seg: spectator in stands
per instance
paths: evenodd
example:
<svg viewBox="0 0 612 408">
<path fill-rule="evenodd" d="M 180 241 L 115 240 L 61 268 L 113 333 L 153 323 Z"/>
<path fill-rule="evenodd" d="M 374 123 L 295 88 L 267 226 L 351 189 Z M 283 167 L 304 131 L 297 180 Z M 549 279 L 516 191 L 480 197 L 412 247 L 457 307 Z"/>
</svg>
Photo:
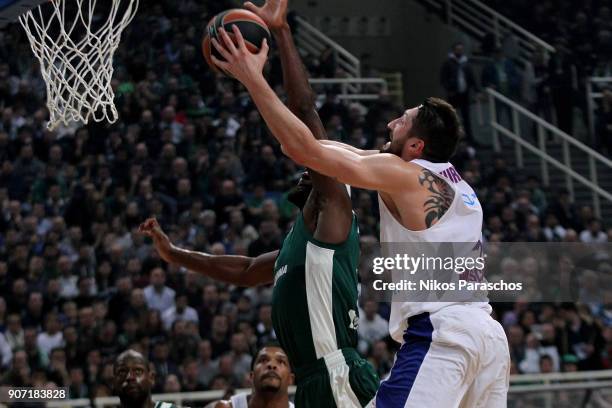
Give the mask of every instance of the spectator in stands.
<svg viewBox="0 0 612 408">
<path fill-rule="evenodd" d="M 588 221 L 587 228 L 582 231 L 579 236 L 581 242 L 588 243 L 603 243 L 607 242 L 607 235 L 602 229 L 602 225 L 600 219 L 593 218 Z"/>
<path fill-rule="evenodd" d="M 538 373 L 540 372 L 540 363 L 542 354 L 540 353 L 539 346 L 539 342 L 537 336 L 534 334 L 528 334 L 526 337 L 525 354 L 523 360 L 519 362 L 519 368 L 521 373 L 529 374 Z"/>
<path fill-rule="evenodd" d="M 2 377 L 0 377 L 1 384 L 9 384 L 18 387 L 24 387 L 29 385 L 31 379 L 27 353 L 23 350 L 17 350 L 15 353 L 9 366 L 1 366 L 7 370 Z M 6 359 L 5 354 L 3 354 L 3 359 Z"/>
<path fill-rule="evenodd" d="M 494 52 L 492 61 L 485 65 L 483 69 L 481 81 L 483 88 L 489 87 L 509 98 L 518 101 L 520 96 L 521 84 L 521 77 L 518 69 L 514 61 L 506 56 L 502 48 L 498 47 Z M 503 112 L 507 115 L 507 119 L 510 123 L 511 118 L 506 104 L 497 103 L 498 120 L 501 120 Z"/>
<path fill-rule="evenodd" d="M 507 334 L 509 343 L 510 353 L 512 361 L 517 362 L 523 361 L 525 357 L 524 330 L 518 325 L 513 325 L 507 330 Z"/>
<path fill-rule="evenodd" d="M 211 344 L 209 340 L 201 340 L 199 344 L 198 351 L 198 382 L 203 385 L 208 386 L 213 378 L 218 372 L 218 360 L 212 360 L 212 349 Z"/>
<path fill-rule="evenodd" d="M 176 297 L 176 302 L 175 306 L 170 307 L 164 311 L 161 317 L 164 325 L 164 329 L 167 331 L 170 329 L 176 320 L 190 321 L 198 324 L 199 320 L 198 315 L 195 309 L 187 305 L 187 295 L 184 293 L 179 293 Z"/>
<path fill-rule="evenodd" d="M 556 44 L 556 52 L 551 58 L 549 63 L 548 82 L 554 107 L 556 113 L 557 125 L 563 131 L 571 135 L 573 134 L 574 124 L 574 98 L 577 88 L 577 75 L 575 62 L 569 52 L 563 39 L 559 39 Z"/>
<path fill-rule="evenodd" d="M 445 91 L 448 102 L 456 108 L 460 112 L 466 136 L 471 143 L 474 142 L 471 123 L 470 112 L 471 97 L 472 93 L 478 89 L 472 67 L 469 63 L 468 57 L 465 55 L 464 44 L 461 42 L 456 42 L 452 47 L 447 59 L 441 68 L 440 77 L 441 84 Z"/>
<path fill-rule="evenodd" d="M 180 384 L 179 378 L 178 376 L 174 374 L 170 374 L 166 379 L 162 390 L 163 393 L 178 393 L 182 391 L 181 382 Z"/>
<path fill-rule="evenodd" d="M 244 379 L 246 375 L 250 372 L 250 368 L 252 364 L 252 358 L 247 339 L 244 333 L 237 332 L 233 334 L 231 338 L 230 345 L 231 348 L 229 354 L 233 358 L 234 375 L 240 379 Z"/>
<path fill-rule="evenodd" d="M 42 328 L 43 323 L 44 319 L 44 302 L 43 298 L 42 293 L 38 292 L 31 292 L 28 299 L 27 307 L 24 314 L 24 324 L 28 326 L 34 326 L 32 327 Z"/>
<path fill-rule="evenodd" d="M 200 383 L 198 375 L 198 361 L 191 358 L 186 358 L 180 368 L 181 378 L 181 385 L 182 391 L 187 392 L 201 391 L 205 388 L 204 384 Z"/>
<path fill-rule="evenodd" d="M 88 398 L 89 394 L 89 390 L 87 386 L 84 382 L 84 376 L 82 368 L 78 366 L 72 366 L 69 371 L 69 384 L 70 382 L 69 390 L 69 394 L 72 399 Z"/>
<path fill-rule="evenodd" d="M 272 325 L 272 309 L 271 304 L 267 303 L 262 303 L 259 309 L 256 329 L 256 333 L 258 340 L 258 345 L 265 344 L 277 340 L 273 330 Z"/>
<path fill-rule="evenodd" d="M 389 350 L 388 346 L 386 342 L 382 340 L 378 340 L 372 345 L 370 354 L 370 358 L 368 359 L 375 369 L 379 376 L 383 376 L 387 374 L 390 370 L 393 365 L 393 357 Z"/>
<path fill-rule="evenodd" d="M 545 237 L 547 241 L 554 242 L 558 242 L 562 241 L 566 233 L 566 229 L 561 226 L 555 214 L 550 213 L 546 215 L 545 224 L 543 231 Z"/>
<path fill-rule="evenodd" d="M 78 290 L 77 286 L 78 278 L 74 273 L 74 271 L 72 268 L 72 263 L 68 256 L 61 256 L 57 262 L 57 268 L 60 275 L 59 281 L 61 289 L 60 294 L 61 297 L 70 299 L 76 297 L 78 294 Z"/>
<path fill-rule="evenodd" d="M 175 291 L 165 285 L 166 281 L 166 273 L 162 268 L 158 267 L 151 270 L 150 275 L 150 283 L 144 290 L 144 294 L 148 308 L 158 310 L 161 314 L 175 305 Z"/>
<path fill-rule="evenodd" d="M 49 354 L 49 359 L 48 363 L 46 367 L 46 374 L 49 379 L 57 384 L 57 385 L 62 386 L 68 385 L 70 381 L 66 363 L 67 363 L 65 351 L 62 347 L 58 347 L 51 350 Z"/>
<path fill-rule="evenodd" d="M 571 354 L 567 354 L 563 356 L 562 361 L 562 371 L 565 372 L 574 372 L 578 371 L 578 369 L 577 362 L 578 364 L 578 359 L 575 355 Z"/>
<path fill-rule="evenodd" d="M 597 113 L 596 145 L 596 147 L 606 149 L 609 156 L 612 156 L 612 90 L 606 88 L 603 92 L 602 100 Z"/>
<path fill-rule="evenodd" d="M 560 189 L 555 200 L 551 204 L 549 211 L 555 215 L 562 227 L 568 228 L 581 229 L 578 223 L 578 216 L 576 206 L 571 200 L 569 192 L 565 189 Z"/>
<path fill-rule="evenodd" d="M 388 335 L 388 322 L 378 314 L 378 303 L 374 300 L 371 299 L 364 302 L 363 311 L 360 315 L 359 319 L 358 332 L 363 344 L 360 344 L 360 351 L 364 353 L 377 341 L 382 339 Z"/>
<path fill-rule="evenodd" d="M 179 370 L 175 363 L 169 359 L 169 347 L 167 342 L 162 338 L 155 341 L 152 347 L 153 351 L 151 361 L 154 366 L 157 378 L 155 388 L 157 391 L 161 391 L 166 380 L 171 374 L 178 374 Z"/>
<path fill-rule="evenodd" d="M 5 338 L 13 352 L 23 348 L 24 344 L 24 332 L 21 323 L 21 318 L 19 314 L 15 313 L 8 314 L 7 321 L 6 330 L 4 333 Z"/>
<path fill-rule="evenodd" d="M 44 356 L 48 356 L 51 350 L 60 347 L 64 346 L 63 334 L 60 327 L 57 315 L 50 313 L 46 316 L 45 323 L 45 331 L 40 333 L 37 338 L 37 346 Z"/>
<path fill-rule="evenodd" d="M 0 367 L 7 368 L 9 367 L 12 361 L 13 357 L 13 352 L 10 344 L 7 340 L 4 334 L 0 332 Z"/>
<path fill-rule="evenodd" d="M 526 63 L 523 75 L 523 90 L 522 99 L 530 110 L 550 123 L 552 123 L 552 102 L 548 80 L 548 62 L 543 48 L 538 48 L 533 54 L 532 59 Z M 534 138 L 538 136 L 534 134 Z"/>
<path fill-rule="evenodd" d="M 553 362 L 551 357 L 547 355 L 542 355 L 539 360 L 539 372 L 544 374 L 551 373 L 555 371 L 554 369 Z"/>
<path fill-rule="evenodd" d="M 226 352 L 230 350 L 229 337 L 229 324 L 227 316 L 223 315 L 217 315 L 213 318 L 210 335 L 210 340 L 212 348 L 212 358 L 216 358 Z"/>
<path fill-rule="evenodd" d="M 269 252 L 273 251 L 280 247 L 281 233 L 276 223 L 271 220 L 265 220 L 261 222 L 259 230 L 259 237 L 249 245 L 248 256 L 253 257 Z"/>
</svg>

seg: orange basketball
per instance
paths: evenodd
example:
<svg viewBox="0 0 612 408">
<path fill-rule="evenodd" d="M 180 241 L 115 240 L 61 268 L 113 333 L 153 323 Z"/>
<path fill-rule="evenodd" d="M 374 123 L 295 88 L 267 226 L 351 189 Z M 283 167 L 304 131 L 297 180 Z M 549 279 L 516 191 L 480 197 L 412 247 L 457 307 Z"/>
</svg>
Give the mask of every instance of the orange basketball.
<svg viewBox="0 0 612 408">
<path fill-rule="evenodd" d="M 207 25 L 202 43 L 202 48 L 203 54 L 209 66 L 216 72 L 222 72 L 212 61 L 211 54 L 222 61 L 224 59 L 211 43 L 211 39 L 214 38 L 221 42 L 218 31 L 222 26 L 236 44 L 232 28 L 233 24 L 239 27 L 247 47 L 252 52 L 258 52 L 263 42 L 264 38 L 270 42 L 270 33 L 268 27 L 262 19 L 251 11 L 244 9 L 232 9 L 221 13 L 212 18 Z M 227 75 L 229 73 L 223 72 Z"/>
</svg>

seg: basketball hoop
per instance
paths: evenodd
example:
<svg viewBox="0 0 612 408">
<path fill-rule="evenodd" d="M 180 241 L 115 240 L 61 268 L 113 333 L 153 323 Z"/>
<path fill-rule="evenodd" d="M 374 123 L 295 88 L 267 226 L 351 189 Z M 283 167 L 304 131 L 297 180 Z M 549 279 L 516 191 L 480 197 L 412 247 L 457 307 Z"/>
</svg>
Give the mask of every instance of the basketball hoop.
<svg viewBox="0 0 612 408">
<path fill-rule="evenodd" d="M 50 114 L 48 129 L 53 130 L 61 123 L 67 125 L 71 122 L 80 121 L 87 124 L 91 117 L 95 121 L 107 120 L 113 124 L 118 118 L 118 113 L 114 103 L 114 93 L 111 87 L 111 81 L 113 73 L 113 56 L 120 42 L 121 33 L 132 20 L 138 7 L 139 0 L 122 0 L 100 1 L 101 5 L 97 7 L 98 0 L 50 0 L 44 4 L 20 16 L 19 20 L 26 32 L 33 51 L 40 63 L 41 71 L 47 90 L 47 104 Z"/>
</svg>

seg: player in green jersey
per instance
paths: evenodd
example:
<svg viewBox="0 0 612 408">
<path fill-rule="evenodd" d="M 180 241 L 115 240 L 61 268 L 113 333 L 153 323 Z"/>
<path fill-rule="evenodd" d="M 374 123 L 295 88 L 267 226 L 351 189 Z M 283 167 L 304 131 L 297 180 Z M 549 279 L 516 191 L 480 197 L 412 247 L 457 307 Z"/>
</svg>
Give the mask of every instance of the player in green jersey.
<svg viewBox="0 0 612 408">
<path fill-rule="evenodd" d="M 373 369 L 356 351 L 358 314 L 357 297 L 359 246 L 358 228 L 346 186 L 310 170 L 288 197 L 301 209 L 292 229 L 284 241 L 281 249 L 255 258 L 236 256 L 213 256 L 181 249 L 172 245 L 155 220 L 150 218 L 141 227 L 142 232 L 152 237 L 160 256 L 167 262 L 176 264 L 218 280 L 242 286 L 252 286 L 274 282 L 273 299 L 273 323 L 275 332 L 294 369 L 297 388 L 295 403 L 297 408 L 363 408 L 373 399 L 378 387 L 378 379 Z M 286 18 L 287 0 L 268 0 L 261 9 L 249 3 L 244 5 L 263 19 L 273 33 L 280 52 L 285 87 L 289 109 L 320 139 L 326 139 L 325 130 L 316 111 L 313 92 L 308 82 L 307 74 L 295 46 Z"/>
<path fill-rule="evenodd" d="M 119 397 L 122 408 L 179 408 L 174 404 L 160 401 L 154 402 L 151 396 L 151 390 L 155 382 L 155 374 L 148 360 L 140 353 L 133 350 L 127 350 L 119 355 L 115 360 L 113 370 L 114 374 L 113 383 L 113 393 Z"/>
</svg>

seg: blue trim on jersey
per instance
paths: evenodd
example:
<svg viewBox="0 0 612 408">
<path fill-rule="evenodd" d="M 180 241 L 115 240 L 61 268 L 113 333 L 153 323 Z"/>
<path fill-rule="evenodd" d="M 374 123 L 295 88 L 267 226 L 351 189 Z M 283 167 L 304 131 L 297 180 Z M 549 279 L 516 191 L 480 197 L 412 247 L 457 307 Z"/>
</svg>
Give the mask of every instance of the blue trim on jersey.
<svg viewBox="0 0 612 408">
<path fill-rule="evenodd" d="M 396 360 L 388 378 L 382 382 L 376 396 L 375 408 L 403 408 L 408 398 L 416 377 L 426 355 L 429 350 L 432 340 L 433 327 L 428 313 L 426 312 L 421 314 L 413 316 L 408 319 L 409 326 L 403 336 L 404 342 L 396 355 Z"/>
</svg>

